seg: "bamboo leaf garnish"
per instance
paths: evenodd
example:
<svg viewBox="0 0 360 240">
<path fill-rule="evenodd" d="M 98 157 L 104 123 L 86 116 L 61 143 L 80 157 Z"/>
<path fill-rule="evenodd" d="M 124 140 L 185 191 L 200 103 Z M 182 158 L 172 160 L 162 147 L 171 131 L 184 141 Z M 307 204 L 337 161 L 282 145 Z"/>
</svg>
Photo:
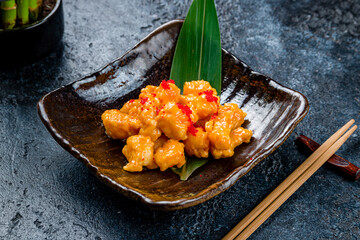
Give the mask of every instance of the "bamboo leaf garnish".
<svg viewBox="0 0 360 240">
<path fill-rule="evenodd" d="M 191 6 L 181 29 L 178 39 L 173 59 L 171 71 L 170 75 L 170 79 L 173 79 L 178 87 L 182 89 L 184 82 L 195 80 L 207 80 L 217 91 L 219 95 L 221 92 L 221 69 L 222 65 L 220 32 L 219 27 L 214 0 L 194 0 Z"/>
<path fill-rule="evenodd" d="M 219 95 L 221 92 L 221 78 L 222 64 L 220 32 L 214 0 L 194 0 L 189 10 L 180 32 L 177 43 L 173 59 L 170 77 L 181 90 L 185 82 L 195 80 L 203 80 L 208 81 Z M 180 180 L 187 180 L 192 173 L 206 163 L 209 159 L 200 159 L 193 157 L 187 157 L 186 164 L 181 168 L 172 168 L 173 172 L 180 176 Z"/>
<path fill-rule="evenodd" d="M 202 26 L 201 31 L 202 29 L 201 38 L 200 55 L 199 59 L 200 63 L 199 62 L 198 76 L 197 80 L 200 80 L 201 78 L 201 69 L 203 54 L 204 38 L 205 21 L 206 11 L 205 12 L 206 6 L 206 0 L 204 2 L 203 17 Z"/>
<path fill-rule="evenodd" d="M 204 165 L 208 160 L 209 159 L 201 159 L 193 157 L 187 157 L 186 161 L 187 161 L 185 165 L 180 168 L 171 168 L 173 172 L 180 176 L 180 180 L 187 180 L 194 171 Z"/>
</svg>

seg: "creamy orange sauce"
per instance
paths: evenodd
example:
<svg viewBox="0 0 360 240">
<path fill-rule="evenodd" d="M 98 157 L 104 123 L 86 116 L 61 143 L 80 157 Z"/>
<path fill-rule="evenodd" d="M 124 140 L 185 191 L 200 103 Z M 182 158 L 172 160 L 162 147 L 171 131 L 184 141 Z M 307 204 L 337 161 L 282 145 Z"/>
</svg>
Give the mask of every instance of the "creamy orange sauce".
<svg viewBox="0 0 360 240">
<path fill-rule="evenodd" d="M 161 172 L 171 167 L 181 167 L 186 163 L 185 153 L 190 156 L 195 156 L 199 158 L 209 158 L 209 153 L 216 159 L 234 156 L 234 149 L 241 144 L 250 142 L 252 131 L 241 127 L 247 114 L 234 103 L 227 103 L 220 106 L 220 100 L 215 89 L 207 82 L 202 80 L 186 82 L 184 86 L 183 95 L 180 94 L 180 90 L 171 79 L 163 82 L 158 86 L 148 86 L 142 89 L 139 98 L 128 101 L 120 110 L 114 109 L 105 111 L 102 115 L 102 119 L 107 135 L 114 139 L 127 139 L 126 144 L 122 151 L 128 161 L 123 170 L 134 172 L 139 172 L 145 168 L 152 169 L 160 168 Z"/>
</svg>

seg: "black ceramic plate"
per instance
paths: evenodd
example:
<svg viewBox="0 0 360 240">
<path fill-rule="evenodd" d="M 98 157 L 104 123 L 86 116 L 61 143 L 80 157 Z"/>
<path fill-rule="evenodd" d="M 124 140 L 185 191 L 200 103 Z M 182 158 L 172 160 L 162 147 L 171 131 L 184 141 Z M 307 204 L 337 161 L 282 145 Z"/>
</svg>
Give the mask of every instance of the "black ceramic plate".
<svg viewBox="0 0 360 240">
<path fill-rule="evenodd" d="M 244 144 L 237 148 L 234 156 L 228 159 L 212 160 L 199 169 L 186 181 L 180 181 L 178 176 L 168 170 L 164 172 L 157 170 L 147 170 L 140 173 L 132 173 L 124 171 L 122 167 L 126 164 L 126 160 L 121 151 L 124 145 L 122 141 L 116 141 L 108 138 L 101 123 L 101 115 L 106 109 L 119 108 L 129 99 L 137 98 L 141 88 L 149 84 L 158 85 L 161 80 L 169 78 L 170 67 L 178 33 L 183 21 L 177 20 L 168 23 L 158 28 L 122 57 L 109 64 L 100 70 L 80 80 L 49 93 L 40 100 L 38 104 L 39 115 L 47 128 L 59 144 L 81 161 L 101 180 L 128 197 L 138 200 L 154 208 L 164 210 L 172 210 L 190 207 L 205 201 L 226 190 L 245 174 L 284 142 L 296 126 L 308 112 L 308 102 L 302 94 L 280 85 L 271 79 L 263 75 L 252 71 L 248 66 L 226 51 L 223 51 L 223 81 L 221 98 L 223 102 L 235 102 L 248 114 L 244 126 L 253 131 L 253 138 L 249 144 Z"/>
</svg>

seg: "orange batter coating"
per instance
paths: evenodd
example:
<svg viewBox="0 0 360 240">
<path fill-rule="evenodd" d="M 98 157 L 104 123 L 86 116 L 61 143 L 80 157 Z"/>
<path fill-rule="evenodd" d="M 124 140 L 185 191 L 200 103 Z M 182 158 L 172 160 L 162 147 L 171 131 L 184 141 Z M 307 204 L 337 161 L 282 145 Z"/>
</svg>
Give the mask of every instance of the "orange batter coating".
<svg viewBox="0 0 360 240">
<path fill-rule="evenodd" d="M 184 95 L 180 95 L 180 90 L 172 80 L 167 81 L 163 80 L 159 86 L 148 86 L 142 89 L 138 99 L 129 100 L 120 110 L 108 110 L 103 113 L 102 119 L 107 135 L 114 139 L 127 139 L 123 152 L 129 163 L 123 169 L 132 172 L 142 171 L 144 167 L 151 169 L 159 168 L 162 172 L 171 167 L 181 167 L 186 163 L 185 152 L 190 156 L 195 156 L 199 158 L 209 158 L 209 151 L 215 159 L 230 157 L 234 155 L 234 149 L 241 144 L 250 142 L 252 131 L 241 127 L 247 114 L 234 103 L 227 103 L 221 106 L 219 98 L 215 89 L 211 87 L 210 83 L 202 80 L 184 83 Z"/>
<path fill-rule="evenodd" d="M 181 103 L 190 107 L 193 111 L 195 116 L 192 119 L 195 123 L 196 121 L 206 119 L 218 111 L 220 99 L 217 95 L 217 93 L 215 89 L 211 87 L 210 83 L 203 80 L 198 81 L 186 82 L 184 85 L 184 96 L 182 96 Z"/>
<path fill-rule="evenodd" d="M 197 95 L 192 94 L 186 95 L 182 97 L 181 103 L 190 107 L 190 108 L 193 112 L 191 119 L 195 122 L 199 120 L 207 119 L 208 118 L 217 112 L 219 107 L 219 98 L 210 91 L 211 92 L 201 93 Z"/>
<path fill-rule="evenodd" d="M 157 127 L 157 123 L 154 118 L 155 118 L 157 114 L 157 110 L 160 103 L 158 99 L 154 97 L 154 94 L 152 94 L 154 86 L 148 86 L 142 90 L 139 99 L 135 100 L 131 100 L 126 103 L 120 110 L 121 112 L 126 113 L 137 118 L 141 121 L 141 127 L 139 130 L 140 135 L 150 136 L 154 142 L 161 135 L 161 131 Z"/>
<path fill-rule="evenodd" d="M 162 82 L 159 87 L 156 88 L 154 92 L 154 93 L 159 100 L 161 105 L 162 106 L 169 102 L 173 102 L 177 103 L 179 102 L 181 97 L 180 90 L 174 83 L 174 81 L 170 80 L 168 81 L 162 81 Z"/>
<path fill-rule="evenodd" d="M 122 108 L 121 107 L 120 112 L 127 114 L 131 116 L 139 117 L 141 113 L 140 108 L 140 100 L 131 100 L 127 102 L 126 102 Z"/>
<path fill-rule="evenodd" d="M 252 136 L 252 131 L 244 128 L 243 127 L 239 127 L 232 131 L 230 135 L 232 142 L 232 147 L 234 148 L 238 146 L 243 143 L 249 143 Z"/>
<path fill-rule="evenodd" d="M 154 156 L 155 162 L 160 168 L 161 171 L 165 171 L 166 169 L 170 167 L 177 166 L 178 168 L 182 167 L 185 163 L 184 144 L 176 140 L 172 139 L 171 139 L 166 142 L 165 143 L 162 147 L 158 148 Z"/>
<path fill-rule="evenodd" d="M 124 166 L 124 170 L 132 172 L 138 172 L 142 171 L 144 166 L 149 169 L 153 169 L 158 168 L 153 159 L 153 150 L 154 142 L 152 142 L 150 137 L 146 136 L 139 135 L 135 135 L 128 138 L 125 146 L 122 151 L 128 161 L 128 165 Z"/>
<path fill-rule="evenodd" d="M 217 94 L 217 93 L 215 89 L 211 87 L 210 83 L 206 81 L 202 80 L 199 80 L 197 81 L 186 82 L 184 85 L 183 92 L 184 95 L 194 94 L 197 95 L 202 92 L 209 90 L 212 90 L 216 96 Z"/>
<path fill-rule="evenodd" d="M 166 136 L 171 139 L 180 140 L 185 140 L 187 137 L 187 130 L 191 123 L 190 124 L 189 118 L 179 107 L 175 102 L 168 102 L 159 112 L 159 113 L 156 119 L 157 121 L 157 125 Z"/>
<path fill-rule="evenodd" d="M 195 136 L 192 134 L 188 134 L 188 138 L 184 141 L 185 145 L 185 149 L 186 153 L 190 156 L 195 156 L 199 158 L 208 158 L 210 146 L 210 142 L 208 137 L 208 133 L 205 131 L 200 127 L 201 128 L 196 128 L 197 131 Z"/>
<path fill-rule="evenodd" d="M 102 115 L 102 120 L 106 130 L 107 135 L 112 138 L 115 139 L 125 139 L 131 136 L 132 135 L 137 134 L 141 126 L 141 122 L 140 121 L 137 117 L 133 117 L 127 114 L 125 114 L 119 111 L 119 110 L 114 109 L 112 110 L 106 110 Z"/>
<path fill-rule="evenodd" d="M 242 143 L 242 134 L 249 135 L 251 138 L 252 133 L 250 130 L 244 131 L 239 131 L 236 129 L 243 124 L 246 113 L 241 110 L 236 104 L 232 103 L 227 103 L 220 107 L 218 112 L 213 119 L 207 122 L 205 126 L 206 130 L 209 134 L 209 139 L 211 143 L 211 153 L 215 159 L 231 157 L 234 153 L 234 148 Z M 248 140 L 246 136 L 243 137 L 246 143 Z"/>
</svg>

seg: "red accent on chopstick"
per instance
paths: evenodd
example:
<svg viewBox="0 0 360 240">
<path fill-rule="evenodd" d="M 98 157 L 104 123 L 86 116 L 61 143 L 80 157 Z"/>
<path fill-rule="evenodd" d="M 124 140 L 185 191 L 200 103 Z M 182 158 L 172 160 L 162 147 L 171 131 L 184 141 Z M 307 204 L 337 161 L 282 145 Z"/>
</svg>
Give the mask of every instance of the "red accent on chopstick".
<svg viewBox="0 0 360 240">
<path fill-rule="evenodd" d="M 347 160 L 335 154 L 326 162 L 332 165 L 344 173 L 353 180 L 355 181 L 359 179 L 360 177 L 360 168 L 353 164 Z M 320 144 L 319 144 L 313 140 L 303 135 L 300 135 L 297 139 L 302 143 L 307 146 L 310 150 L 314 152 L 315 151 L 319 148 Z"/>
</svg>

